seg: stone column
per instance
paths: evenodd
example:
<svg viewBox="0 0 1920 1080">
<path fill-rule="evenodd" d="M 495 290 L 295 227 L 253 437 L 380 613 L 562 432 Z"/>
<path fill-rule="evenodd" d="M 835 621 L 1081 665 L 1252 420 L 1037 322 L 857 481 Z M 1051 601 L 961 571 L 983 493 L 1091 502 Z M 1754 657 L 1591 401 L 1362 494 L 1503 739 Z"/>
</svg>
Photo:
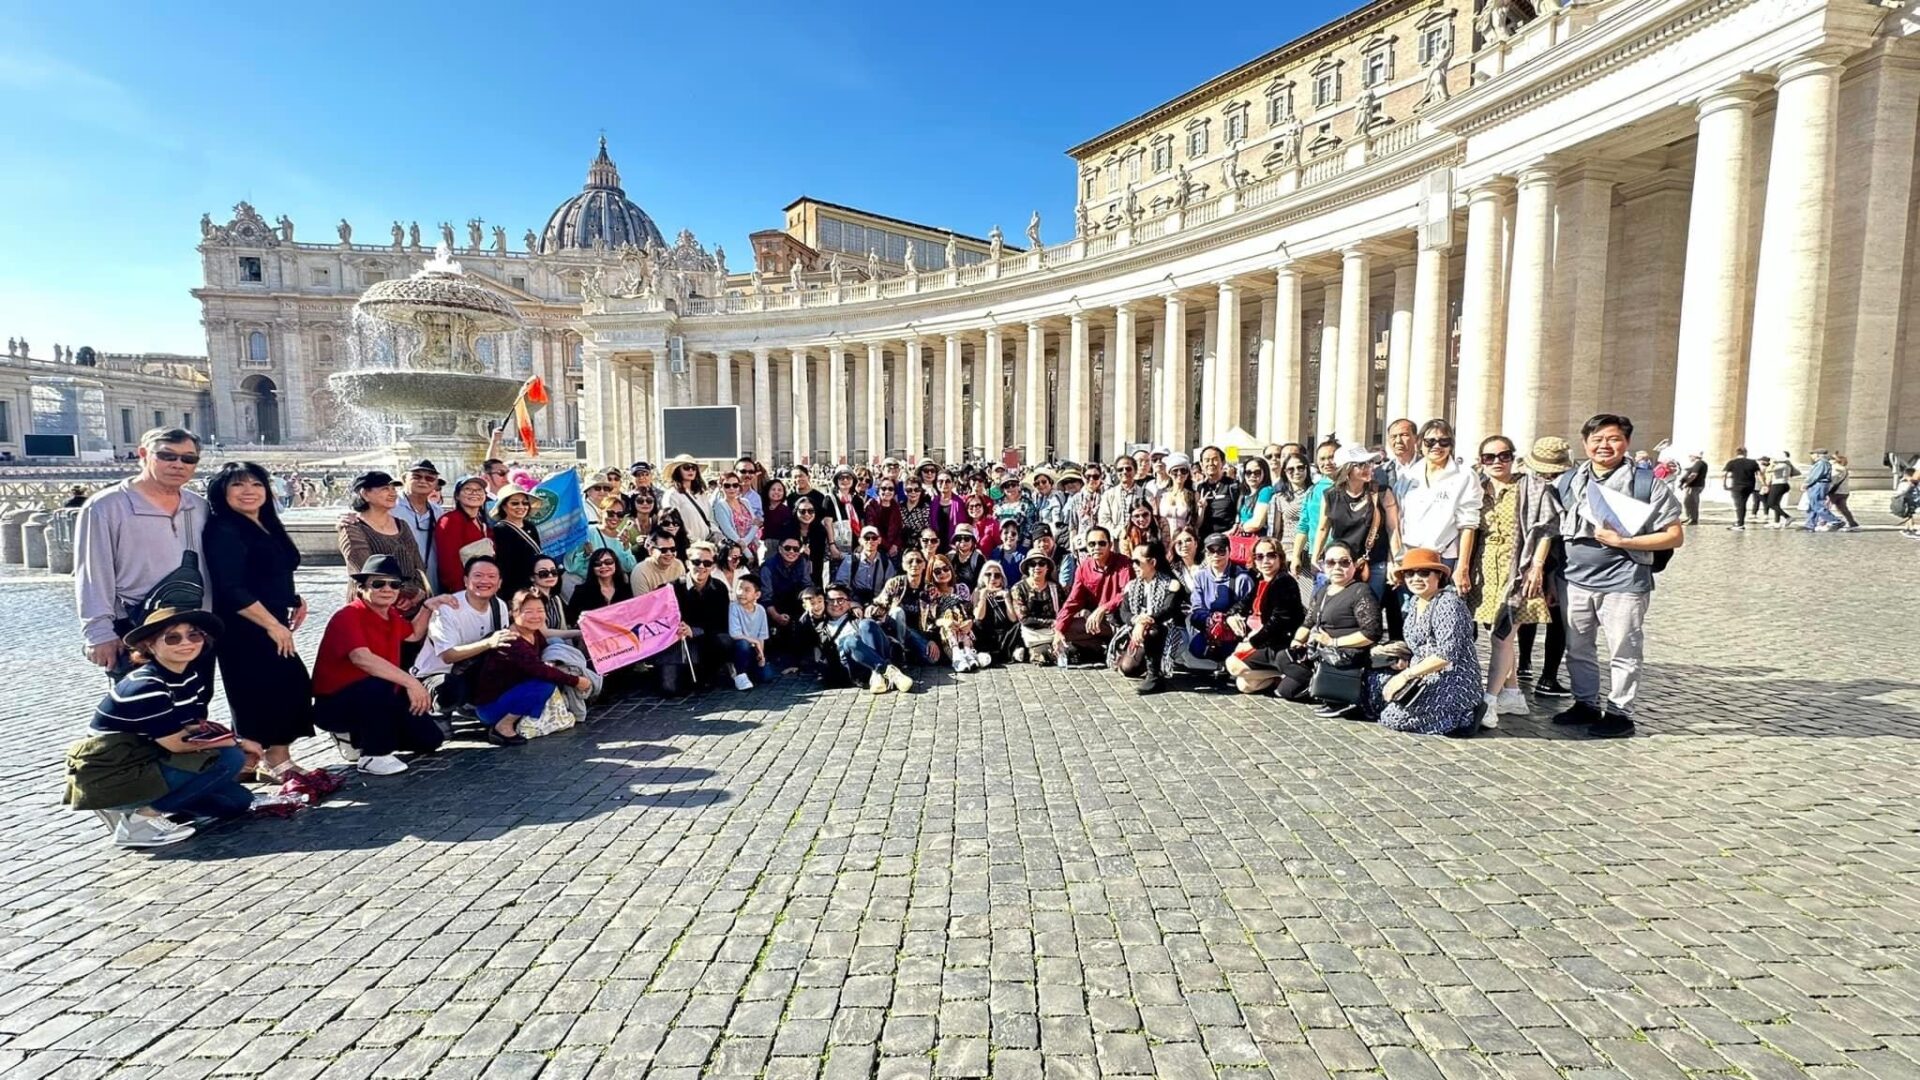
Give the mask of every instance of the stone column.
<svg viewBox="0 0 1920 1080">
<path fill-rule="evenodd" d="M 1504 355 L 1503 248 L 1504 204 L 1514 184 L 1505 177 L 1494 177 L 1469 191 L 1466 277 L 1462 305 L 1462 334 L 1455 418 L 1459 446 L 1472 448 L 1480 438 L 1500 430 Z"/>
<path fill-rule="evenodd" d="M 611 435 L 611 425 L 608 421 L 612 403 L 611 396 L 610 361 L 598 349 L 583 350 L 583 377 L 584 391 L 581 402 L 582 417 L 581 432 L 587 443 L 587 459 L 592 467 L 615 466 L 624 469 L 629 462 L 616 460 Z"/>
<path fill-rule="evenodd" d="M 1354 245 L 1342 251 L 1342 281 L 1340 314 L 1338 379 L 1335 396 L 1335 430 L 1344 442 L 1366 444 L 1369 440 L 1369 418 L 1372 403 L 1371 276 L 1371 249 L 1364 245 Z"/>
<path fill-rule="evenodd" d="M 1343 295 L 1343 281 L 1336 279 L 1325 284 L 1320 333 L 1320 356 L 1312 441 L 1319 442 L 1338 432 L 1338 389 L 1340 373 L 1340 343 L 1339 336 Z"/>
<path fill-rule="evenodd" d="M 1078 462 L 1085 463 L 1091 450 L 1092 374 L 1087 317 L 1082 311 L 1070 315 L 1068 370 L 1068 381 L 1065 395 L 1066 431 L 1064 456 Z"/>
<path fill-rule="evenodd" d="M 1740 437 L 1739 421 L 1744 389 L 1744 322 L 1746 317 L 1753 193 L 1753 132 L 1755 105 L 1765 85 L 1753 77 L 1744 77 L 1707 95 L 1700 101 L 1695 173 L 1689 222 L 1675 380 L 1674 445 L 1681 453 L 1704 449 L 1711 470 L 1730 459 Z"/>
<path fill-rule="evenodd" d="M 772 462 L 774 452 L 774 413 L 775 405 L 770 364 L 770 350 L 764 347 L 756 347 L 753 352 L 754 440 L 754 452 L 766 465 Z"/>
<path fill-rule="evenodd" d="M 1410 372 L 1414 318 L 1413 310 L 1417 270 L 1414 262 L 1402 261 L 1395 264 L 1391 318 L 1389 328 L 1385 424 L 1409 416 Z"/>
<path fill-rule="evenodd" d="M 1252 434 L 1263 443 L 1273 442 L 1273 397 L 1277 365 L 1276 312 L 1279 300 L 1271 301 L 1261 298 L 1256 303 L 1258 349 L 1256 369 L 1254 418 Z"/>
<path fill-rule="evenodd" d="M 921 344 L 918 336 L 905 340 L 904 385 L 895 390 L 904 410 L 905 452 L 910 460 L 917 460 L 926 456 L 925 405 L 922 388 L 923 381 Z"/>
<path fill-rule="evenodd" d="M 1412 324 L 1410 339 L 1407 398 L 1404 414 L 1419 423 L 1432 418 L 1454 415 L 1445 396 L 1451 336 L 1449 327 L 1450 253 L 1445 246 L 1430 246 L 1423 228 L 1416 258 Z"/>
<path fill-rule="evenodd" d="M 826 385 L 829 438 L 828 450 L 830 463 L 835 465 L 847 462 L 850 456 L 849 426 L 847 412 L 847 349 L 837 344 L 828 349 L 828 373 Z"/>
<path fill-rule="evenodd" d="M 1124 302 L 1115 307 L 1115 327 L 1107 357 L 1107 376 L 1114 394 L 1113 425 L 1113 445 L 1106 448 L 1106 457 L 1110 460 L 1137 440 L 1138 366 L 1135 308 Z"/>
<path fill-rule="evenodd" d="M 1197 443 L 1206 443 L 1215 437 L 1216 414 L 1219 409 L 1220 363 L 1219 353 L 1220 333 L 1220 312 L 1216 306 L 1201 313 L 1201 342 L 1202 366 L 1200 383 L 1201 393 L 1198 430 L 1191 432 L 1190 438 Z"/>
<path fill-rule="evenodd" d="M 734 405 L 734 395 L 732 354 L 730 350 L 722 349 L 716 352 L 716 405 Z"/>
<path fill-rule="evenodd" d="M 1161 349 L 1163 386 L 1155 408 L 1164 407 L 1165 416 L 1160 428 L 1160 444 L 1176 452 L 1186 452 L 1189 448 L 1187 426 L 1188 422 L 1187 407 L 1189 389 L 1187 344 L 1186 301 L 1176 293 L 1165 296 L 1164 341 Z"/>
<path fill-rule="evenodd" d="M 1045 461 L 1047 452 L 1047 429 L 1046 416 L 1047 394 L 1046 351 L 1046 332 L 1042 323 L 1028 323 L 1026 339 L 1025 422 L 1025 462 L 1032 464 Z"/>
<path fill-rule="evenodd" d="M 976 371 L 976 390 L 983 404 L 984 428 L 982 439 L 985 451 L 993 460 L 998 460 L 1006 446 L 1003 378 L 1004 374 L 1004 334 L 998 326 L 991 326 L 985 331 L 984 346 L 977 358 Z"/>
<path fill-rule="evenodd" d="M 790 372 L 792 411 L 792 450 L 795 463 L 812 463 L 810 459 L 813 446 L 810 383 L 810 358 L 805 348 L 790 349 Z"/>
<path fill-rule="evenodd" d="M 887 436 L 885 409 L 886 386 L 884 353 L 882 343 L 867 344 L 865 400 L 863 406 L 866 412 L 867 450 L 869 457 L 877 459 L 886 457 L 890 443 Z"/>
<path fill-rule="evenodd" d="M 947 462 L 956 463 L 964 460 L 965 443 L 962 419 L 962 339 L 957 333 L 945 334 L 945 361 L 943 369 L 944 390 L 942 415 L 943 423 L 942 443 Z"/>
<path fill-rule="evenodd" d="M 1556 434 L 1575 440 L 1583 420 L 1608 406 L 1602 385 L 1607 366 L 1606 343 L 1608 283 L 1616 171 L 1609 163 L 1588 163 L 1567 169 L 1558 195 L 1553 294 L 1555 349 L 1567 374 L 1562 386 L 1565 396 L 1552 416 L 1541 412 L 1538 425 L 1541 434 Z"/>
<path fill-rule="evenodd" d="M 1481 434 L 1503 433 L 1519 447 L 1528 447 L 1535 436 L 1548 433 L 1539 422 L 1543 411 L 1551 418 L 1558 410 L 1555 404 L 1563 399 L 1566 373 L 1553 351 L 1550 327 L 1554 249 L 1554 223 L 1557 176 L 1553 169 L 1536 165 L 1519 173 L 1508 309 L 1507 337 L 1500 425 Z"/>
<path fill-rule="evenodd" d="M 1756 453 L 1791 453 L 1803 461 L 1809 459 L 1817 413 L 1832 237 L 1837 103 L 1844 50 L 1820 50 L 1788 61 L 1779 73 L 1774 131 L 1755 291 L 1750 377 L 1747 392 L 1746 445 Z"/>
<path fill-rule="evenodd" d="M 1218 291 L 1218 321 L 1216 333 L 1216 366 L 1214 374 L 1218 388 L 1211 423 L 1212 430 L 1203 437 L 1217 439 L 1238 426 L 1241 414 L 1245 365 L 1241 339 L 1241 323 L 1242 309 L 1240 288 L 1234 282 L 1221 282 Z"/>
<path fill-rule="evenodd" d="M 1301 278 L 1297 267 L 1286 265 L 1276 270 L 1277 288 L 1273 331 L 1275 350 L 1270 396 L 1261 402 L 1261 411 L 1269 428 L 1263 437 L 1269 441 L 1288 441 L 1301 439 L 1304 434 L 1300 428 L 1301 394 L 1303 384 Z"/>
<path fill-rule="evenodd" d="M 868 424 L 868 408 L 871 364 L 867 350 L 850 350 L 851 376 L 851 394 L 848 398 L 849 461 L 868 461 L 878 456 L 872 452 L 872 441 Z"/>
</svg>

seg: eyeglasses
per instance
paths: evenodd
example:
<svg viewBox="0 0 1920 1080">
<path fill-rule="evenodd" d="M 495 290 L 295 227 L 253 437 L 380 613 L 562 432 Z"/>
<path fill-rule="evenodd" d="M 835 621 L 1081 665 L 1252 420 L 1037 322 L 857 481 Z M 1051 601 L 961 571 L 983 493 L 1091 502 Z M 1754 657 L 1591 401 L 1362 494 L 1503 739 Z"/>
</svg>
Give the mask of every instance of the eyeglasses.
<svg viewBox="0 0 1920 1080">
<path fill-rule="evenodd" d="M 533 576 L 536 578 L 558 578 L 560 575 L 558 571 L 550 569 L 542 569 L 534 571 Z"/>
<path fill-rule="evenodd" d="M 508 476 L 507 470 L 495 470 L 487 472 L 487 476 L 496 478 Z"/>
<path fill-rule="evenodd" d="M 399 589 L 402 585 L 401 580 L 386 578 L 372 578 L 367 581 L 365 587 L 370 590 L 391 589 Z"/>
<path fill-rule="evenodd" d="M 1354 560 L 1346 558 L 1328 558 L 1323 561 L 1323 565 L 1329 568 L 1333 568 L 1350 567 L 1354 565 Z"/>
<path fill-rule="evenodd" d="M 1428 438 L 1423 440 L 1424 446 L 1429 449 L 1451 448 L 1454 444 L 1454 440 L 1450 438 Z"/>
<path fill-rule="evenodd" d="M 780 551 L 791 554 L 800 552 L 801 548 L 798 545 L 784 544 L 780 547 Z"/>
<path fill-rule="evenodd" d="M 1481 463 L 1487 465 L 1498 463 L 1510 463 L 1515 460 L 1515 451 L 1509 450 L 1504 452 L 1492 453 L 1481 453 L 1480 458 Z"/>
<path fill-rule="evenodd" d="M 206 640 L 206 635 L 200 630 L 191 629 L 183 631 L 170 631 L 161 635 L 160 640 L 165 644 L 171 646 L 177 646 L 185 644 L 200 644 Z"/>
<path fill-rule="evenodd" d="M 1278 553 L 1271 551 L 1263 551 L 1259 552 L 1255 552 L 1252 557 L 1255 560 L 1269 560 L 1279 558 Z"/>
<path fill-rule="evenodd" d="M 693 567 L 710 567 L 715 565 L 715 561 L 710 559 L 689 559 L 688 564 Z"/>
</svg>

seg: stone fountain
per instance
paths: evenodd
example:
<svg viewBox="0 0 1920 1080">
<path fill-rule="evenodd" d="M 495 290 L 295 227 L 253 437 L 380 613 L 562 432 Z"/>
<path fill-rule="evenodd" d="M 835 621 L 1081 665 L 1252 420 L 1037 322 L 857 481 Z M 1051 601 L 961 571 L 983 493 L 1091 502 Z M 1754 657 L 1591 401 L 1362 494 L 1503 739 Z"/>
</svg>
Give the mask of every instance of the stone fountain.
<svg viewBox="0 0 1920 1080">
<path fill-rule="evenodd" d="M 492 428 L 506 418 L 522 386 L 521 380 L 489 374 L 474 348 L 478 335 L 515 330 L 523 322 L 508 298 L 466 276 L 443 242 L 421 269 L 408 278 L 379 281 L 367 289 L 354 307 L 354 368 L 332 374 L 328 383 L 339 400 L 368 419 L 380 431 L 404 429 L 403 441 L 394 446 L 397 474 L 411 459 L 431 458 L 448 481 L 479 468 Z"/>
</svg>

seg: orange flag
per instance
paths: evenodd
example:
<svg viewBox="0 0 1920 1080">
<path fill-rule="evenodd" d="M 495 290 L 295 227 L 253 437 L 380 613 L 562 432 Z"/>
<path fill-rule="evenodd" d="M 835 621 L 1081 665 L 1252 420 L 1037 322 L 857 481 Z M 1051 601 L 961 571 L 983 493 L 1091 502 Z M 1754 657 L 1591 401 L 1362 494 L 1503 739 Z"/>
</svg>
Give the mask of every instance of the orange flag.
<svg viewBox="0 0 1920 1080">
<path fill-rule="evenodd" d="M 530 458 L 538 455 L 534 428 L 526 406 L 525 398 L 515 402 L 514 409 L 518 433 Z"/>
<path fill-rule="evenodd" d="M 548 395 L 543 382 L 538 375 L 531 376 L 523 389 L 523 397 L 529 402 L 536 405 L 545 405 L 549 403 Z"/>
</svg>

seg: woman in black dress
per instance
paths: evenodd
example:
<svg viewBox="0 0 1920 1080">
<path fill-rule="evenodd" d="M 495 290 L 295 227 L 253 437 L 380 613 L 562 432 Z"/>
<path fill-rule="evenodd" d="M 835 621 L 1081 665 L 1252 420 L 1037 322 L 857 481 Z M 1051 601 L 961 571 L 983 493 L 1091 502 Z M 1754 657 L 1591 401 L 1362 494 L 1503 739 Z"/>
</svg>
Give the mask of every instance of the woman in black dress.
<svg viewBox="0 0 1920 1080">
<path fill-rule="evenodd" d="M 534 564 L 541 554 L 541 545 L 537 529 L 529 517 L 533 503 L 529 492 L 515 488 L 498 498 L 495 509 L 497 516 L 492 530 L 495 547 L 495 557 L 502 576 L 501 594 L 511 595 L 532 585 Z"/>
<path fill-rule="evenodd" d="M 307 605 L 295 592 L 294 573 L 300 563 L 300 555 L 277 515 L 266 469 L 250 461 L 225 464 L 209 483 L 207 495 L 211 510 L 203 537 L 213 609 L 225 624 L 217 659 L 237 735 L 262 745 L 262 759 L 254 771 L 259 776 L 280 779 L 293 768 L 289 747 L 296 739 L 313 736 L 311 679 L 295 648 L 294 635 L 307 617 Z"/>
</svg>

